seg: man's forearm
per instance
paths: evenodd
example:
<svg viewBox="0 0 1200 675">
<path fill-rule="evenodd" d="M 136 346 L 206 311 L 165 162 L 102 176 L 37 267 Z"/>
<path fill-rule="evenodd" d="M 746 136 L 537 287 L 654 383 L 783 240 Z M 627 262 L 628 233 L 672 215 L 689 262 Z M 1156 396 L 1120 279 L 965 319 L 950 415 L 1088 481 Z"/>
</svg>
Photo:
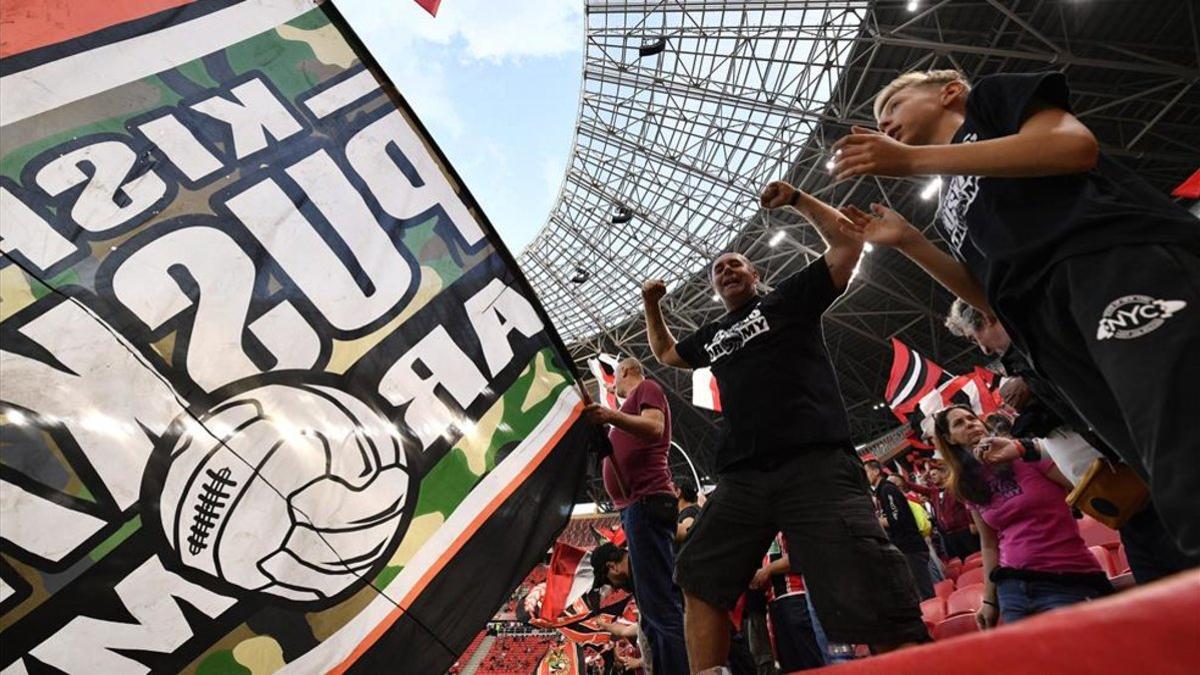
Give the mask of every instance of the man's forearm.
<svg viewBox="0 0 1200 675">
<path fill-rule="evenodd" d="M 915 236 L 898 247 L 901 252 L 920 266 L 932 277 L 952 293 L 977 309 L 991 315 L 992 313 L 982 286 L 970 273 L 965 266 L 921 236 Z"/>
<path fill-rule="evenodd" d="M 813 225 L 819 235 L 828 247 L 841 247 L 862 246 L 859 242 L 842 231 L 839 223 L 847 219 L 838 210 L 826 203 L 802 191 L 797 191 L 795 201 L 792 207 Z"/>
<path fill-rule="evenodd" d="M 645 440 L 655 440 L 661 436 L 663 429 L 663 422 L 646 416 L 628 414 L 615 410 L 611 421 L 612 425 L 628 433 Z"/>
<path fill-rule="evenodd" d="M 648 338 L 653 354 L 661 361 L 668 350 L 674 346 L 676 342 L 665 322 L 659 302 L 655 301 L 645 301 L 644 304 Z"/>
</svg>

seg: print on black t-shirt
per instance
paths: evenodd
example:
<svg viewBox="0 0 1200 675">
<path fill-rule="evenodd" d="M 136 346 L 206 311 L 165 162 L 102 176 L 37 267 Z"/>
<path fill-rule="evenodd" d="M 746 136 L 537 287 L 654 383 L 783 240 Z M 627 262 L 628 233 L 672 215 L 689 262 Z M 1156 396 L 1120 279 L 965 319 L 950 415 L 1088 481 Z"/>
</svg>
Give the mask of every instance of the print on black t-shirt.
<svg viewBox="0 0 1200 675">
<path fill-rule="evenodd" d="M 1002 300 L 1013 300 L 1036 287 L 1039 280 L 1061 259 L 1124 245 L 1200 242 L 1200 222 L 1133 172 L 1101 152 L 1096 167 L 1084 173 L 1022 178 L 955 176 L 945 181 L 937 226 L 957 259 L 963 262 L 983 286 L 996 309 L 1003 309 Z M 1061 72 L 1001 74 L 981 78 L 968 94 L 964 121 L 951 143 L 979 142 L 1016 134 L 1032 114 L 1048 107 L 1071 111 L 1067 81 Z"/>
<path fill-rule="evenodd" d="M 682 339 L 676 346 L 677 353 L 692 367 L 711 366 L 720 392 L 724 417 L 730 429 L 716 457 L 717 472 L 725 472 L 766 458 L 779 459 L 813 446 L 849 446 L 849 427 L 833 368 L 826 351 L 821 326 L 821 315 L 840 294 L 822 257 L 779 284 L 774 291 L 751 301 Z"/>
</svg>

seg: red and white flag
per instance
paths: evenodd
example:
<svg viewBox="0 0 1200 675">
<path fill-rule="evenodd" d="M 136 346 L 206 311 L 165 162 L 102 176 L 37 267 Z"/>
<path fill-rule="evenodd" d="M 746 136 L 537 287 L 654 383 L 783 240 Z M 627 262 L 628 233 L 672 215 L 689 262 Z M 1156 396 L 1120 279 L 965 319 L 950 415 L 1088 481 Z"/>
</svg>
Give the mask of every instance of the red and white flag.
<svg viewBox="0 0 1200 675">
<path fill-rule="evenodd" d="M 719 390 L 717 381 L 710 368 L 698 368 L 693 370 L 692 377 L 693 390 L 692 395 L 692 402 L 695 406 L 718 412 L 722 410 Z"/>
<path fill-rule="evenodd" d="M 427 11 L 430 15 L 435 17 L 439 8 L 441 0 L 415 0 L 417 4 Z"/>
<path fill-rule="evenodd" d="M 580 607 L 575 607 L 576 603 L 584 599 L 584 595 L 593 588 L 594 572 L 591 562 L 591 552 L 560 542 L 556 541 L 553 547 L 550 564 L 548 570 L 545 591 L 538 617 L 549 624 L 561 621 L 565 614 L 569 616 L 579 613 Z"/>
<path fill-rule="evenodd" d="M 597 382 L 597 392 L 596 401 L 605 407 L 618 411 L 623 401 L 616 396 L 615 389 L 616 372 L 619 360 L 617 356 L 601 353 L 597 357 L 588 360 L 589 367 Z"/>
<path fill-rule="evenodd" d="M 884 396 L 887 403 L 898 419 L 916 428 L 911 417 L 922 400 L 929 394 L 950 381 L 952 376 L 937 365 L 896 338 L 892 338 L 892 343 L 894 355 L 889 379 Z"/>
<path fill-rule="evenodd" d="M 998 410 L 1000 406 L 998 396 L 977 373 L 955 377 L 937 389 L 929 392 L 922 398 L 911 414 L 910 423 L 915 429 L 919 428 L 924 436 L 931 436 L 933 431 L 933 417 L 936 412 L 950 405 L 960 404 L 969 406 L 979 417 L 984 418 Z"/>
</svg>

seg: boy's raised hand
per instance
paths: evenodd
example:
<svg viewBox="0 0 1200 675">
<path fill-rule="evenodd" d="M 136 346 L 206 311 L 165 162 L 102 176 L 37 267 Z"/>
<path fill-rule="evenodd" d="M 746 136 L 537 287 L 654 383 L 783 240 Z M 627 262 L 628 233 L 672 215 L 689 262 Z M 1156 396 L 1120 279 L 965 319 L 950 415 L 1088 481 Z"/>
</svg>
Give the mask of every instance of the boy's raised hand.
<svg viewBox="0 0 1200 675">
<path fill-rule="evenodd" d="M 858 126 L 852 126 L 851 134 L 841 138 L 833 145 L 834 161 L 833 174 L 838 181 L 862 175 L 869 175 L 899 177 L 913 175 L 914 171 L 912 157 L 914 148 L 890 137 L 876 130 Z"/>
</svg>

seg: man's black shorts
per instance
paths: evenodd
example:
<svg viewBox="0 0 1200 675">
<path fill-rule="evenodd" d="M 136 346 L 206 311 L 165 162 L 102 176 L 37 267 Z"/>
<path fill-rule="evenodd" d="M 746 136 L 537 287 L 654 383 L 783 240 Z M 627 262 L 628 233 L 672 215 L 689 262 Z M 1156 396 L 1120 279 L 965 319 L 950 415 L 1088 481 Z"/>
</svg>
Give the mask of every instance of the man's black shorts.
<svg viewBox="0 0 1200 675">
<path fill-rule="evenodd" d="M 724 473 L 697 520 L 691 536 L 680 552 L 676 563 L 675 582 L 688 594 L 730 610 L 749 583 L 773 537 L 782 530 L 787 541 L 792 568 L 803 575 L 819 617 L 830 642 L 883 645 L 928 640 L 913 578 L 904 555 L 891 544 L 877 520 L 860 460 L 848 448 L 805 450 L 794 459 L 768 470 L 745 469 Z"/>
</svg>

